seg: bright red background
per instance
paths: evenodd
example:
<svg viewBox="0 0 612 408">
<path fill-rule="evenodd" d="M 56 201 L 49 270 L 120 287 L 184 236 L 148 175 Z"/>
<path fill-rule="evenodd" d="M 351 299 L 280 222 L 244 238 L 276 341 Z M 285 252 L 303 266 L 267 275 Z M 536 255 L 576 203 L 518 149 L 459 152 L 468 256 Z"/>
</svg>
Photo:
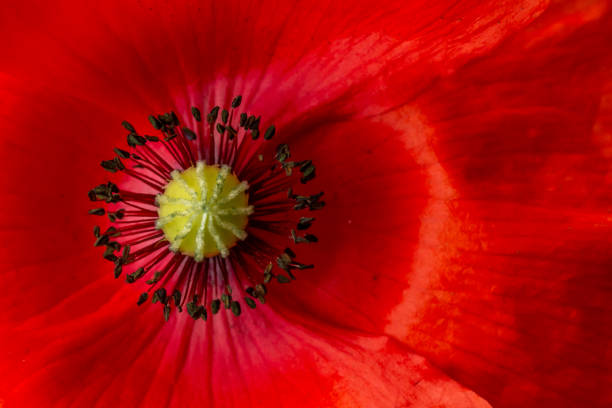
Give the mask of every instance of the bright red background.
<svg viewBox="0 0 612 408">
<path fill-rule="evenodd" d="M 210 406 L 399 407 L 407 406 L 596 407 L 611 404 L 611 302 L 610 268 L 612 119 L 611 20 L 607 1 L 577 1 L 355 2 L 97 2 L 67 2 L 5 5 L 0 20 L 4 48 L 0 56 L 1 230 L 0 399 L 6 407 Z M 316 159 L 318 176 L 312 187 L 325 189 L 328 206 L 313 228 L 321 243 L 302 252 L 318 268 L 300 273 L 297 283 L 272 290 L 269 305 L 237 319 L 224 315 L 201 326 L 179 317 L 164 326 L 159 312 L 133 306 L 139 290 L 112 279 L 111 272 L 91 244 L 93 222 L 87 215 L 87 190 L 107 177 L 97 166 L 124 137 L 120 122 L 125 119 L 144 129 L 149 113 L 227 102 L 242 93 L 245 107 L 277 125 L 278 139 L 290 142 L 296 154 Z"/>
</svg>

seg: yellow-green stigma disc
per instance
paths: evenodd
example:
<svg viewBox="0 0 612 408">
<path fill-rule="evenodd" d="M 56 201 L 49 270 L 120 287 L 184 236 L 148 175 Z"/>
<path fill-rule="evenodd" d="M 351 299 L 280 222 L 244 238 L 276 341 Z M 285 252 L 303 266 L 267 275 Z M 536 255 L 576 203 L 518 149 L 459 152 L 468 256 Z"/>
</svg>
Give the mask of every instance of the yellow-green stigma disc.
<svg viewBox="0 0 612 408">
<path fill-rule="evenodd" d="M 248 222 L 248 217 L 253 211 L 253 207 L 248 205 L 247 183 L 238 179 L 228 166 L 207 165 L 200 160 L 195 167 L 191 167 L 181 172 L 172 171 L 172 179 L 166 186 L 163 193 L 156 197 L 159 218 L 156 222 L 156 228 L 161 229 L 170 243 L 170 249 L 191 256 L 197 261 L 219 255 L 226 257 L 229 253 L 229 249 L 235 245 L 239 239 L 244 240 L 247 235 L 245 229 Z"/>
</svg>

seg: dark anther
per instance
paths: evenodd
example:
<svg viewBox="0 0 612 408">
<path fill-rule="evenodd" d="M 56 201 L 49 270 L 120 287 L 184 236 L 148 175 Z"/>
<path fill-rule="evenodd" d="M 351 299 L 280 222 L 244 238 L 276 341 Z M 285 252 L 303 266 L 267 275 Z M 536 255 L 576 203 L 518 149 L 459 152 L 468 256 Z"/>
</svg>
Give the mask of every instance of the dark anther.
<svg viewBox="0 0 612 408">
<path fill-rule="evenodd" d="M 134 147 L 144 145 L 146 142 L 146 138 L 143 137 L 134 133 L 130 133 L 127 137 L 127 143 L 130 147 Z"/>
<path fill-rule="evenodd" d="M 295 268 L 300 270 L 309 269 L 313 269 L 315 265 L 311 264 L 304 264 L 297 262 L 293 262 L 293 263 L 291 266 Z"/>
<path fill-rule="evenodd" d="M 155 291 L 152 299 L 152 303 L 156 303 L 158 301 L 163 304 L 166 304 L 168 300 L 167 297 L 167 293 L 165 289 L 166 288 L 160 288 Z"/>
<path fill-rule="evenodd" d="M 305 167 L 301 165 L 300 169 L 301 173 L 302 171 L 302 176 L 300 180 L 302 184 L 304 184 L 309 181 L 315 178 L 315 166 L 311 164 Z"/>
<path fill-rule="evenodd" d="M 171 111 L 158 116 L 158 118 L 162 123 L 162 124 L 170 127 L 174 127 L 179 125 L 179 121 L 177 116 L 175 112 Z"/>
<path fill-rule="evenodd" d="M 255 122 L 256 118 L 254 115 L 250 115 L 246 121 L 246 128 L 251 129 L 254 122 Z"/>
<path fill-rule="evenodd" d="M 225 126 L 221 125 L 223 124 L 218 123 L 217 124 L 216 128 L 219 133 L 222 134 L 225 132 Z"/>
<path fill-rule="evenodd" d="M 176 306 L 179 307 L 181 300 L 181 292 L 177 289 L 175 289 L 172 294 L 172 298 Z"/>
<path fill-rule="evenodd" d="M 110 226 L 104 233 L 103 235 L 111 237 L 116 237 L 120 236 L 120 232 L 115 228 L 116 227 Z"/>
<path fill-rule="evenodd" d="M 240 116 L 239 125 L 240 127 L 244 127 L 247 121 L 247 119 L 248 115 L 245 113 L 241 113 Z"/>
<path fill-rule="evenodd" d="M 122 263 L 126 264 L 128 262 L 130 251 L 130 245 L 125 245 L 123 249 L 123 250 L 121 258 Z"/>
<path fill-rule="evenodd" d="M 121 124 L 124 128 L 130 132 L 135 133 L 136 131 L 132 124 L 124 120 Z"/>
<path fill-rule="evenodd" d="M 125 167 L 121 161 L 122 160 L 118 157 L 116 157 L 112 160 L 115 162 L 116 168 L 117 170 L 121 171 L 125 170 Z"/>
<path fill-rule="evenodd" d="M 157 142 L 161 139 L 157 138 L 159 137 L 148 135 L 143 136 L 149 141 L 153 142 Z"/>
<path fill-rule="evenodd" d="M 114 262 L 118 259 L 116 255 L 114 255 L 114 248 L 109 246 L 110 247 L 107 247 L 103 255 L 103 258 L 112 262 Z"/>
<path fill-rule="evenodd" d="M 284 275 L 280 274 L 276 276 L 278 282 L 281 283 L 289 283 L 290 281 L 290 279 Z"/>
<path fill-rule="evenodd" d="M 118 193 L 119 191 L 118 186 L 111 182 L 108 182 L 106 185 L 107 189 L 112 193 Z"/>
<path fill-rule="evenodd" d="M 305 243 L 307 242 L 305 238 L 301 237 L 296 234 L 295 230 L 292 229 L 290 233 L 291 233 L 291 237 L 293 241 L 297 244 L 301 243 Z"/>
<path fill-rule="evenodd" d="M 264 284 L 265 284 L 269 283 L 273 276 L 271 272 L 273 266 L 271 262 L 266 266 L 266 268 L 264 271 Z M 264 291 L 265 291 L 265 287 L 264 285 L 260 285 L 262 286 Z M 252 295 L 255 297 L 258 297 L 254 295 Z"/>
<path fill-rule="evenodd" d="M 124 150 L 118 148 L 114 148 L 113 151 L 121 158 L 126 159 L 130 158 L 130 153 Z"/>
<path fill-rule="evenodd" d="M 120 243 L 115 241 L 112 241 L 106 244 L 106 245 L 113 248 L 114 251 L 119 251 L 121 249 L 121 245 Z"/>
<path fill-rule="evenodd" d="M 306 234 L 304 237 L 305 240 L 310 243 L 314 243 L 318 242 L 318 238 L 315 235 L 311 234 Z"/>
<path fill-rule="evenodd" d="M 120 201 L 121 199 L 119 195 L 113 195 L 111 196 L 106 198 L 106 202 L 109 203 L 116 203 Z"/>
<path fill-rule="evenodd" d="M 193 304 L 188 304 L 187 306 L 189 315 L 195 320 L 196 320 L 201 317 L 204 321 L 208 317 L 206 316 L 207 314 L 206 309 L 201 305 L 197 306 L 194 302 Z M 189 312 L 189 306 L 192 305 L 192 310 L 193 311 Z"/>
<path fill-rule="evenodd" d="M 245 303 L 252 309 L 256 308 L 256 303 L 252 298 L 248 297 L 244 297 Z"/>
<path fill-rule="evenodd" d="M 251 134 L 252 140 L 257 140 L 259 137 L 259 130 L 255 129 L 256 130 L 253 130 Z"/>
<path fill-rule="evenodd" d="M 215 106 L 211 111 L 207 117 L 207 118 L 208 123 L 212 123 L 217 120 L 219 109 L 220 109 L 219 106 Z"/>
<path fill-rule="evenodd" d="M 231 304 L 231 309 L 232 313 L 236 316 L 240 316 L 241 312 L 241 308 L 239 302 L 235 301 L 234 300 Z"/>
<path fill-rule="evenodd" d="M 323 196 L 323 192 L 319 193 L 311 196 L 306 196 L 292 195 L 289 197 L 294 199 L 298 202 L 294 207 L 295 210 L 303 209 L 308 207 L 311 210 L 317 210 L 323 208 L 326 203 L 318 200 Z"/>
<path fill-rule="evenodd" d="M 232 102 L 231 105 L 232 108 L 236 108 L 240 106 L 242 100 L 242 96 L 240 95 L 239 95 L 235 97 Z"/>
<path fill-rule="evenodd" d="M 103 190 L 96 188 L 94 188 L 94 189 L 88 192 L 88 197 L 89 197 L 91 201 L 95 201 L 106 200 L 111 195 L 110 191 Z"/>
<path fill-rule="evenodd" d="M 171 311 L 170 306 L 166 304 L 165 306 L 164 304 L 163 312 L 164 320 L 167 322 L 169 320 L 170 312 Z"/>
<path fill-rule="evenodd" d="M 228 119 L 229 115 L 229 112 L 225 109 L 223 109 L 221 114 L 222 122 L 225 124 L 227 124 Z"/>
<path fill-rule="evenodd" d="M 232 299 L 231 295 L 223 293 L 221 297 L 221 300 L 226 310 L 230 308 L 231 301 Z"/>
<path fill-rule="evenodd" d="M 219 299 L 216 299 L 211 302 L 211 310 L 212 314 L 215 314 L 219 312 L 220 306 L 221 303 Z"/>
<path fill-rule="evenodd" d="M 291 156 L 289 148 L 290 147 L 286 144 L 282 144 L 278 145 L 276 150 L 275 159 L 282 163 L 286 161 Z"/>
<path fill-rule="evenodd" d="M 96 208 L 88 211 L 89 214 L 94 215 L 103 216 L 105 213 L 105 209 L 103 208 Z"/>
<path fill-rule="evenodd" d="M 312 222 L 316 219 L 312 217 L 301 217 L 297 225 L 297 229 L 300 230 L 305 230 L 309 228 L 312 224 Z"/>
<path fill-rule="evenodd" d="M 148 298 L 148 294 L 149 293 L 145 292 L 140 295 L 138 300 L 137 303 L 138 306 L 142 305 Z"/>
<path fill-rule="evenodd" d="M 306 161 L 299 162 L 300 170 L 302 172 L 303 172 L 309 167 L 312 165 L 312 161 L 310 160 L 304 160 Z"/>
<path fill-rule="evenodd" d="M 122 264 L 120 263 L 116 263 L 114 269 L 114 278 L 117 279 L 121 275 L 122 269 Z"/>
<path fill-rule="evenodd" d="M 260 116 L 256 118 L 249 127 L 252 130 L 258 130 L 261 118 L 261 116 Z"/>
<path fill-rule="evenodd" d="M 317 236 L 313 234 L 307 234 L 303 236 L 307 243 L 308 242 L 310 243 L 319 242 L 319 238 L 317 238 Z"/>
<path fill-rule="evenodd" d="M 119 170 L 117 166 L 117 164 L 115 160 L 103 160 L 101 163 L 101 167 L 108 171 L 112 173 L 114 173 Z"/>
<path fill-rule="evenodd" d="M 284 169 L 287 176 L 291 176 L 293 173 L 293 167 L 295 167 L 295 162 L 282 162 L 281 167 Z"/>
<path fill-rule="evenodd" d="M 141 267 L 134 272 L 126 276 L 126 280 L 128 283 L 132 283 L 134 282 L 143 276 L 144 276 L 145 272 L 145 268 Z"/>
<path fill-rule="evenodd" d="M 291 230 L 291 235 L 293 240 L 296 244 L 305 243 L 314 243 L 318 242 L 318 238 L 315 235 L 311 234 L 307 234 L 303 237 L 297 235 L 294 230 Z"/>
<path fill-rule="evenodd" d="M 201 114 L 200 110 L 196 107 L 192 107 L 191 110 L 192 114 L 194 117 L 196 121 L 200 122 L 201 120 Z"/>
<path fill-rule="evenodd" d="M 95 245 L 96 247 L 106 245 L 109 241 L 109 237 L 106 235 L 102 235 L 98 237 L 94 243 L 94 247 Z"/>
<path fill-rule="evenodd" d="M 100 236 L 100 227 L 96 225 L 93 230 L 94 237 L 99 238 Z"/>
<path fill-rule="evenodd" d="M 264 281 L 263 279 L 264 284 L 266 284 L 270 282 L 273 276 L 271 273 L 267 273 L 265 274 L 264 275 Z"/>
<path fill-rule="evenodd" d="M 172 111 L 168 113 L 171 116 L 172 120 L 172 124 L 173 126 L 177 126 L 181 123 L 180 122 L 178 118 L 178 117 L 174 111 Z"/>
<path fill-rule="evenodd" d="M 157 130 L 159 130 L 162 128 L 162 124 L 155 116 L 151 115 L 149 115 L 148 118 L 153 127 Z"/>
<path fill-rule="evenodd" d="M 125 214 L 125 210 L 124 209 L 120 209 L 115 212 L 110 212 L 109 210 L 108 215 L 109 219 L 111 222 L 115 222 L 118 219 L 123 219 Z"/>
<path fill-rule="evenodd" d="M 269 140 L 274 136 L 275 132 L 275 127 L 274 125 L 270 125 L 272 126 L 268 127 L 264 135 L 264 140 Z"/>
<path fill-rule="evenodd" d="M 186 127 L 183 127 L 182 129 L 183 133 L 187 139 L 192 141 L 195 140 L 196 140 L 197 136 L 196 135 L 192 130 Z"/>
<path fill-rule="evenodd" d="M 187 303 L 186 306 L 187 313 L 194 319 L 198 319 L 200 310 L 197 304 L 197 299 L 198 301 L 197 294 L 192 301 Z"/>
<path fill-rule="evenodd" d="M 236 136 L 237 134 L 237 130 L 235 129 L 230 125 L 228 125 L 227 128 L 229 140 L 233 140 Z"/>
<path fill-rule="evenodd" d="M 152 285 L 156 283 L 161 279 L 162 273 L 160 272 L 155 272 L 154 275 L 154 277 L 146 281 L 145 283 L 149 285 Z"/>
<path fill-rule="evenodd" d="M 267 293 L 267 289 L 264 284 L 259 284 L 255 285 L 255 293 L 254 291 L 255 297 L 265 296 Z"/>
</svg>

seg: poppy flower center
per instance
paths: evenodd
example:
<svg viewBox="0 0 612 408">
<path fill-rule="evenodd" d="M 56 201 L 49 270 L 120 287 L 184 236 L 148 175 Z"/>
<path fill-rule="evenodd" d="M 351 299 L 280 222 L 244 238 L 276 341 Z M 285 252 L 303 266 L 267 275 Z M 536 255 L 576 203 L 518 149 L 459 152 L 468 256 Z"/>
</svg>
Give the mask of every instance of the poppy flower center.
<svg viewBox="0 0 612 408">
<path fill-rule="evenodd" d="M 164 319 L 169 320 L 172 310 L 185 311 L 194 319 L 206 320 L 208 315 L 218 313 L 222 307 L 238 316 L 242 313 L 242 304 L 254 309 L 257 303 L 263 304 L 271 283 L 287 284 L 297 279 L 297 272 L 315 266 L 297 261 L 297 245 L 317 243 L 318 239 L 313 233 L 304 233 L 315 222 L 315 216 L 295 214 L 319 210 L 324 207 L 323 191 L 312 195 L 295 193 L 317 175 L 312 160 L 292 161 L 289 145 L 282 143 L 271 149 L 269 144 L 276 132 L 275 126 L 270 124 L 262 135 L 259 129 L 261 117 L 239 110 L 242 98 L 237 96 L 229 108 L 213 107 L 204 120 L 198 107 L 191 108 L 194 129 L 182 125 L 175 112 L 149 116 L 149 122 L 160 135 L 140 134 L 133 125 L 125 121 L 121 124 L 128 131 L 127 140 L 130 151 L 114 147 L 115 157 L 101 162 L 101 166 L 111 173 L 123 172 L 136 182 L 125 188 L 109 181 L 93 188 L 88 194 L 90 201 L 106 203 L 106 207 L 93 208 L 88 213 L 98 216 L 107 215 L 111 225 L 104 230 L 99 226 L 94 226 L 95 246 L 105 247 L 103 258 L 113 263 L 115 279 L 124 274 L 127 282 L 144 288 L 136 303 L 140 306 L 148 300 L 162 305 Z"/>
<path fill-rule="evenodd" d="M 199 262 L 206 258 L 218 255 L 228 257 L 229 249 L 235 245 L 238 239 L 243 240 L 248 236 L 245 230 L 248 220 L 248 215 L 253 213 L 253 207 L 248 205 L 248 198 L 246 191 L 249 187 L 247 182 L 240 182 L 228 166 L 205 165 L 203 161 L 198 161 L 196 166 L 180 172 L 175 170 L 171 174 L 172 179 L 165 187 L 164 192 L 156 197 L 159 217 L 155 226 L 162 230 L 167 240 L 171 243 L 170 248 L 192 257 Z"/>
</svg>

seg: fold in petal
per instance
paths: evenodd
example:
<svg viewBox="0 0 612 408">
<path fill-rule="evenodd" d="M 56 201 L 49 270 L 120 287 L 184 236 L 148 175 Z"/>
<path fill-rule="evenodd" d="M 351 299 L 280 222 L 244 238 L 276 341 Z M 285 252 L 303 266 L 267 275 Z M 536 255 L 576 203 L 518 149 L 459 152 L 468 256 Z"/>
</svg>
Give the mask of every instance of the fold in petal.
<svg viewBox="0 0 612 408">
<path fill-rule="evenodd" d="M 438 179 L 437 188 L 451 193 L 432 197 L 426 211 L 436 215 L 441 222 L 423 224 L 412 277 L 401 302 L 391 314 L 387 332 L 424 355 L 464 385 L 472 388 L 496 407 L 543 407 L 608 406 L 612 401 L 611 384 L 612 292 L 609 279 L 611 218 L 610 103 L 610 74 L 612 66 L 609 51 L 612 21 L 602 2 L 564 2 L 557 5 L 520 35 L 516 35 L 485 58 L 475 61 L 440 83 L 409 106 L 389 115 L 384 122 L 401 123 L 401 118 L 419 117 L 426 126 L 443 177 Z M 415 129 L 414 122 L 403 120 L 407 139 Z"/>
</svg>

